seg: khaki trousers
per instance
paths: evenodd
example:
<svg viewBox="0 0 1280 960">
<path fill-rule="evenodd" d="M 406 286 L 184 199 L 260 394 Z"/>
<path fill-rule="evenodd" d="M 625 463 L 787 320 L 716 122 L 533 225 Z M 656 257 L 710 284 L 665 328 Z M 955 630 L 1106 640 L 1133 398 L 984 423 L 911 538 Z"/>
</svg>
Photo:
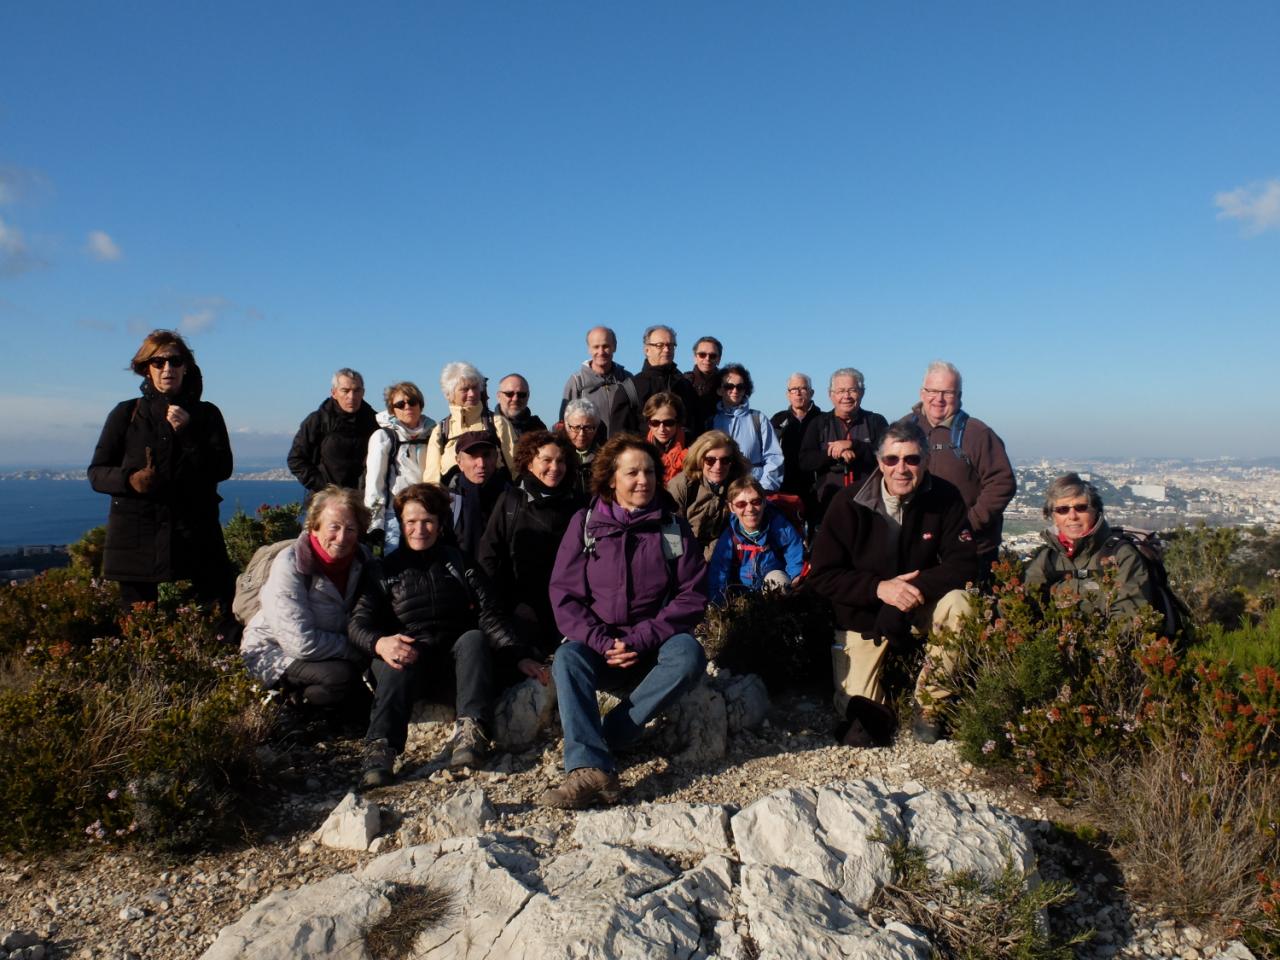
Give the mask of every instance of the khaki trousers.
<svg viewBox="0 0 1280 960">
<path fill-rule="evenodd" d="M 832 663 L 835 686 L 834 706 L 842 717 L 851 697 L 860 695 L 880 704 L 888 704 L 889 698 L 882 682 L 884 660 L 889 648 L 887 643 L 877 644 L 856 631 L 836 629 L 834 633 Z M 920 635 L 926 635 L 941 628 L 956 630 L 962 617 L 971 611 L 969 595 L 963 590 L 956 589 L 947 593 L 934 603 L 921 606 L 913 614 L 912 631 Z M 926 647 L 926 660 L 915 685 L 915 699 L 917 703 L 928 703 L 946 699 L 952 692 L 943 684 L 954 659 L 950 652 L 934 643 Z"/>
</svg>

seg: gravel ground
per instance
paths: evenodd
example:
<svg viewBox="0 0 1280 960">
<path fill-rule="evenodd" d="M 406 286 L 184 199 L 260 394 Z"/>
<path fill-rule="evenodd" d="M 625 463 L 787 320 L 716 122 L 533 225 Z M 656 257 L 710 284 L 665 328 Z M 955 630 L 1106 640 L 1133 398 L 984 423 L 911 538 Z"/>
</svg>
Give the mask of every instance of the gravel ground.
<svg viewBox="0 0 1280 960">
<path fill-rule="evenodd" d="M 532 798 L 561 779 L 559 741 L 545 741 L 527 754 L 494 756 L 484 770 L 458 775 L 442 767 L 434 755 L 445 729 L 404 759 L 398 784 L 369 794 L 384 807 L 384 830 L 371 853 L 349 853 L 316 846 L 308 838 L 359 777 L 358 741 L 342 740 L 279 746 L 271 751 L 272 785 L 257 801 L 256 820 L 243 841 L 217 853 L 182 859 L 101 849 L 50 860 L 0 859 L 0 960 L 5 957 L 4 936 L 13 929 L 29 935 L 35 946 L 16 946 L 15 957 L 136 958 L 192 958 L 201 955 L 218 931 L 271 891 L 292 888 L 349 870 L 403 843 L 416 842 L 418 819 L 458 789 L 459 782 L 483 785 L 500 817 L 499 830 L 529 832 L 545 841 L 567 842 L 573 814 L 534 807 Z M 744 805 L 778 788 L 873 776 L 897 785 L 907 782 L 974 793 L 1019 815 L 1035 841 L 1044 878 L 1069 880 L 1079 891 L 1076 899 L 1052 918 L 1058 928 L 1096 927 L 1096 935 L 1081 957 L 1177 957 L 1188 960 L 1214 957 L 1219 943 L 1212 933 L 1169 920 L 1127 898 L 1118 866 L 1107 855 L 1078 842 L 1053 824 L 1072 821 L 1072 811 L 995 781 L 961 760 L 950 742 L 922 746 L 904 735 L 892 748 L 859 751 L 838 746 L 831 740 L 829 707 L 812 698 L 790 697 L 775 703 L 763 729 L 732 740 L 728 757 L 710 767 L 686 768 L 639 748 L 624 759 L 625 804 L 652 801 L 711 802 Z"/>
</svg>

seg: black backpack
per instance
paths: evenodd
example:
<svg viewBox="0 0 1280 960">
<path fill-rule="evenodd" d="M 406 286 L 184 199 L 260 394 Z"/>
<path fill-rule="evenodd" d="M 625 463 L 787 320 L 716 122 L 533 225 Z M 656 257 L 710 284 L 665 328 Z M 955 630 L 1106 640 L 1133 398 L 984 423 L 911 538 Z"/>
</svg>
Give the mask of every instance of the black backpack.
<svg viewBox="0 0 1280 960">
<path fill-rule="evenodd" d="M 436 431 L 438 452 L 442 457 L 449 441 L 452 419 L 452 411 L 450 415 L 441 420 Z M 483 430 L 493 438 L 495 444 L 498 444 L 498 434 L 495 423 L 495 415 L 487 406 L 487 402 L 481 405 L 481 421 L 483 425 Z"/>
</svg>

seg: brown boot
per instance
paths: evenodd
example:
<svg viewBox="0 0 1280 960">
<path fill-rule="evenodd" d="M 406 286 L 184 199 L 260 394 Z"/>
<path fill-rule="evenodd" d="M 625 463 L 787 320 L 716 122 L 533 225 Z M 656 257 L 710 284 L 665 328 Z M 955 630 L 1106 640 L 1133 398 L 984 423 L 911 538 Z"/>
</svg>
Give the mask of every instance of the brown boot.
<svg viewBox="0 0 1280 960">
<path fill-rule="evenodd" d="M 616 772 L 584 767 L 570 771 L 560 786 L 544 791 L 537 800 L 540 805 L 571 810 L 582 809 L 597 803 L 608 805 L 615 803 L 620 798 L 622 789 Z"/>
</svg>

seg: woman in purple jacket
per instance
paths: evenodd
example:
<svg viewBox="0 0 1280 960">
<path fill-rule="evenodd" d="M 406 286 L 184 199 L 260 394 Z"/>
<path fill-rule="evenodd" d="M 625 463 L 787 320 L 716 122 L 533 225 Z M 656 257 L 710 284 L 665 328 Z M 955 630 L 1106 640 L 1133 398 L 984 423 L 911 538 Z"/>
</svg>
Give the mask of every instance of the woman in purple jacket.
<svg viewBox="0 0 1280 960">
<path fill-rule="evenodd" d="M 564 738 L 565 782 L 541 795 L 540 803 L 569 810 L 616 801 L 622 792 L 611 750 L 636 740 L 646 723 L 696 683 L 705 670 L 705 654 L 692 633 L 707 608 L 706 571 L 702 550 L 686 522 L 668 509 L 661 492 L 662 460 L 651 444 L 625 433 L 607 441 L 592 465 L 593 500 L 588 508 L 575 515 L 561 541 L 549 588 L 557 626 L 567 638 L 555 654 L 553 668 Z M 621 690 L 621 701 L 602 721 L 597 704 L 596 690 Z"/>
</svg>

